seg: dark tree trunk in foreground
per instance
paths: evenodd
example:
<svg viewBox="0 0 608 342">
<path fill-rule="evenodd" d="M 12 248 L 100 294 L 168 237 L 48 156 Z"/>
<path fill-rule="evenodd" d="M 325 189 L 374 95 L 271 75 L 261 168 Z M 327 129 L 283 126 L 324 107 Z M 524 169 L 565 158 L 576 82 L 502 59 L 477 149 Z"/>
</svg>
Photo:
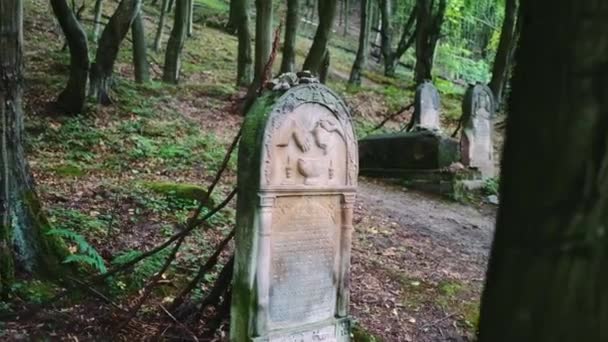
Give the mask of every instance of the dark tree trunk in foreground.
<svg viewBox="0 0 608 342">
<path fill-rule="evenodd" d="M 360 85 L 361 81 L 362 72 L 367 62 L 367 57 L 369 53 L 369 43 L 371 20 L 369 15 L 371 4 L 374 0 L 360 0 L 361 10 L 359 41 L 358 51 L 350 74 L 349 84 Z"/>
<path fill-rule="evenodd" d="M 257 90 L 262 79 L 265 66 L 269 59 L 272 47 L 272 31 L 273 13 L 272 0 L 256 0 L 256 28 L 255 51 L 255 56 L 253 89 Z"/>
<path fill-rule="evenodd" d="M 103 8 L 103 0 L 96 0 L 94 8 L 94 19 L 93 38 L 93 42 L 97 42 L 99 35 L 100 30 L 101 28 L 101 24 Z"/>
<path fill-rule="evenodd" d="M 232 0 L 237 8 L 239 16 L 237 23 L 238 43 L 237 70 L 237 86 L 249 86 L 252 81 L 252 66 L 253 62 L 251 44 L 250 20 L 249 9 L 249 0 Z"/>
<path fill-rule="evenodd" d="M 142 83 L 150 81 L 149 66 L 147 58 L 147 46 L 146 44 L 144 27 L 141 13 L 141 9 L 135 18 L 132 25 L 133 57 L 135 79 L 137 83 Z"/>
<path fill-rule="evenodd" d="M 319 23 L 312 45 L 304 62 L 303 69 L 311 71 L 314 75 L 319 75 L 320 72 L 323 65 L 328 42 L 330 38 L 336 12 L 337 0 L 319 0 L 318 7 Z"/>
<path fill-rule="evenodd" d="M 163 81 L 169 83 L 178 84 L 181 66 L 181 54 L 186 38 L 187 32 L 188 0 L 176 0 L 176 6 L 175 10 L 174 25 L 169 40 L 168 40 L 163 73 Z"/>
<path fill-rule="evenodd" d="M 86 100 L 86 89 L 90 63 L 88 53 L 88 44 L 86 34 L 66 1 L 67 0 L 51 0 L 51 6 L 66 38 L 70 53 L 70 72 L 68 81 L 65 88 L 58 97 L 57 104 L 59 108 L 69 114 L 77 114 L 83 111 Z"/>
<path fill-rule="evenodd" d="M 241 0 L 230 0 L 229 13 L 228 21 L 225 28 L 227 33 L 232 34 L 236 33 L 240 24 L 239 20 L 241 17 L 241 11 L 242 5 L 240 4 Z"/>
<path fill-rule="evenodd" d="M 98 103 L 105 104 L 110 104 L 109 89 L 114 66 L 119 50 L 120 44 L 127 34 L 132 23 L 140 8 L 141 0 L 122 0 L 103 31 L 96 54 L 95 62 L 91 67 L 91 90 L 90 94 L 95 98 Z"/>
<path fill-rule="evenodd" d="M 521 18 L 523 24 L 512 82 L 501 182 L 501 200 L 480 317 L 480 342 L 514 342 L 608 341 L 608 335 L 608 210 L 608 23 L 608 4 L 603 0 L 575 1 L 536 0 L 521 2 Z"/>
<path fill-rule="evenodd" d="M 10 290 L 16 268 L 31 272 L 50 274 L 56 272 L 62 256 L 55 239 L 45 234 L 49 226 L 40 207 L 40 202 L 35 192 L 33 181 L 24 153 L 24 118 L 22 110 L 23 78 L 22 66 L 23 60 L 22 42 L 23 32 L 23 9 L 21 0 L 1 0 L 0 5 L 0 85 L 0 294 L 4 299 Z"/>
<path fill-rule="evenodd" d="M 434 60 L 435 51 L 441 31 L 441 27 L 443 23 L 447 4 L 447 0 L 440 0 L 435 9 L 434 0 L 417 0 L 417 7 L 416 44 L 415 82 L 419 84 L 426 80 L 432 79 L 431 73 Z"/>
<path fill-rule="evenodd" d="M 393 0 L 380 0 L 380 8 L 382 24 L 380 34 L 381 32 L 381 50 L 385 66 L 385 75 L 391 77 L 395 77 L 395 70 L 398 63 L 401 58 L 412 45 L 416 36 L 414 29 L 414 24 L 416 23 L 417 9 L 417 5 L 412 9 L 408 19 L 405 23 L 397 48 L 393 49 L 392 45 L 393 37 L 393 26 L 392 22 L 393 12 Z"/>
<path fill-rule="evenodd" d="M 284 40 L 282 62 L 280 71 L 283 73 L 288 72 L 293 72 L 295 68 L 295 54 L 297 31 L 299 23 L 299 9 L 300 5 L 299 0 L 287 0 L 286 28 Z"/>
<path fill-rule="evenodd" d="M 518 0 L 506 0 L 505 11 L 505 16 L 501 32 L 499 44 L 493 66 L 492 77 L 489 86 L 493 93 L 498 103 L 501 102 L 504 86 L 508 77 L 511 62 L 511 52 L 516 41 L 515 38 L 515 31 L 517 16 Z"/>
<path fill-rule="evenodd" d="M 168 5 L 168 0 L 162 0 L 162 4 L 161 4 L 159 21 L 157 29 L 155 36 L 154 47 L 154 51 L 159 53 L 161 46 L 164 29 L 166 17 L 166 13 L 167 13 L 166 9 Z"/>
</svg>

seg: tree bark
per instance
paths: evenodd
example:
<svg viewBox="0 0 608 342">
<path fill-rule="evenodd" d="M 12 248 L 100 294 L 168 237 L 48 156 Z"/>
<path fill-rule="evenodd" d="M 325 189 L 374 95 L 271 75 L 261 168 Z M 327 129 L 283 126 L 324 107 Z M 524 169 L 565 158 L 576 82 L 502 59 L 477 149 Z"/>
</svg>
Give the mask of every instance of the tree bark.
<svg viewBox="0 0 608 342">
<path fill-rule="evenodd" d="M 360 85 L 362 72 L 367 62 L 367 57 L 369 53 L 369 44 L 371 20 L 369 14 L 371 6 L 372 0 L 360 0 L 361 11 L 359 40 L 359 44 L 355 61 L 351 70 L 349 81 L 349 84 L 356 85 Z"/>
<path fill-rule="evenodd" d="M 323 63 L 319 72 L 319 79 L 320 83 L 325 84 L 328 78 L 329 74 L 329 69 L 331 60 L 330 51 L 331 50 L 327 49 L 325 55 L 323 59 Z"/>
<path fill-rule="evenodd" d="M 385 76 L 394 77 L 397 64 L 401 58 L 413 43 L 416 36 L 416 33 L 412 31 L 416 22 L 417 10 L 417 6 L 413 7 L 407 21 L 405 22 L 399 42 L 396 50 L 392 48 L 393 34 L 393 26 L 392 22 L 393 12 L 393 0 L 380 0 L 382 25 L 380 30 L 381 38 L 381 50 L 384 61 L 385 69 Z"/>
<path fill-rule="evenodd" d="M 192 37 L 193 33 L 193 29 L 194 11 L 194 0 L 188 0 L 188 20 L 187 35 L 188 37 Z"/>
<path fill-rule="evenodd" d="M 447 0 L 440 0 L 436 10 L 434 7 L 434 0 L 417 0 L 417 7 L 416 44 L 416 53 L 415 80 L 418 85 L 426 80 L 432 80 L 431 72 L 434 60 L 435 51 L 438 39 L 439 39 L 447 5 Z"/>
<path fill-rule="evenodd" d="M 344 0 L 344 18 L 343 35 L 346 36 L 347 36 L 348 32 L 349 20 L 349 0 Z"/>
<path fill-rule="evenodd" d="M 287 0 L 286 28 L 284 40 L 282 61 L 281 68 L 281 73 L 293 72 L 295 68 L 295 53 L 297 32 L 299 23 L 299 9 L 300 5 L 299 0 Z"/>
<path fill-rule="evenodd" d="M 480 316 L 480 342 L 508 342 L 604 341 L 608 339 L 608 274 L 605 269 L 608 262 L 607 226 L 608 220 L 608 52 L 608 7 L 603 0 L 577 1 L 521 1 L 520 19 L 523 23 L 512 84 L 500 189 L 501 199 Z"/>
<path fill-rule="evenodd" d="M 140 8 L 141 0 L 122 0 L 103 31 L 96 54 L 95 62 L 91 67 L 91 73 L 90 77 L 91 83 L 91 89 L 90 94 L 99 103 L 106 105 L 111 103 L 109 92 L 110 84 L 114 66 L 119 50 L 120 44 L 127 34 L 132 23 Z"/>
<path fill-rule="evenodd" d="M 149 66 L 147 56 L 147 46 L 146 44 L 144 27 L 141 13 L 141 9 L 135 18 L 132 25 L 133 57 L 135 79 L 137 83 L 144 83 L 150 81 Z"/>
<path fill-rule="evenodd" d="M 56 240 L 45 234 L 48 230 L 49 226 L 40 207 L 40 202 L 35 192 L 33 179 L 26 160 L 24 150 L 24 116 L 22 111 L 23 77 L 23 0 L 1 0 L 0 5 L 0 67 L 0 295 L 5 298 L 10 290 L 16 268 L 31 272 L 51 275 L 56 272 L 63 257 Z"/>
<path fill-rule="evenodd" d="M 253 62 L 251 44 L 250 20 L 249 9 L 249 0 L 232 0 L 235 4 L 237 12 L 240 15 L 237 21 L 238 45 L 237 68 L 237 86 L 249 86 L 252 81 L 252 66 Z"/>
<path fill-rule="evenodd" d="M 168 0 L 162 0 L 162 4 L 161 5 L 159 22 L 156 33 L 155 37 L 154 46 L 154 51 L 159 53 L 161 46 L 164 29 L 166 17 L 166 13 L 167 13 L 166 9 L 168 5 Z"/>
<path fill-rule="evenodd" d="M 265 66 L 270 56 L 272 45 L 272 25 L 273 13 L 272 0 L 256 0 L 256 28 L 255 51 L 254 76 L 253 87 L 257 89 L 262 78 Z"/>
<path fill-rule="evenodd" d="M 242 0 L 230 0 L 229 14 L 228 21 L 225 28 L 226 32 L 230 34 L 234 34 L 237 32 L 240 25 L 239 19 L 241 18 L 242 4 L 241 5 Z"/>
<path fill-rule="evenodd" d="M 169 39 L 167 45 L 163 75 L 163 81 L 167 83 L 178 84 L 181 66 L 181 55 L 187 33 L 188 0 L 176 0 L 176 3 L 174 25 Z"/>
<path fill-rule="evenodd" d="M 94 8 L 94 21 L 93 38 L 93 42 L 97 42 L 98 39 L 101 26 L 101 22 L 103 9 L 103 0 L 96 0 Z"/>
<path fill-rule="evenodd" d="M 69 47 L 70 55 L 70 75 L 66 87 L 60 94 L 56 102 L 59 108 L 69 114 L 77 114 L 83 111 L 86 100 L 86 90 L 90 63 L 88 52 L 88 44 L 86 34 L 66 1 L 67 0 L 51 0 L 51 5 L 54 13 L 61 27 Z"/>
<path fill-rule="evenodd" d="M 314 75 L 319 75 L 320 72 L 323 65 L 328 42 L 330 38 L 336 12 L 337 0 L 319 0 L 318 5 L 319 24 L 317 28 L 315 36 L 312 45 L 304 62 L 303 69 L 311 71 Z"/>
<path fill-rule="evenodd" d="M 515 43 L 515 31 L 517 15 L 518 1 L 516 0 L 506 0 L 505 9 L 505 17 L 503 22 L 499 44 L 493 66 L 492 77 L 489 86 L 493 93 L 497 103 L 500 103 L 505 83 L 508 76 L 511 63 L 511 52 Z"/>
</svg>

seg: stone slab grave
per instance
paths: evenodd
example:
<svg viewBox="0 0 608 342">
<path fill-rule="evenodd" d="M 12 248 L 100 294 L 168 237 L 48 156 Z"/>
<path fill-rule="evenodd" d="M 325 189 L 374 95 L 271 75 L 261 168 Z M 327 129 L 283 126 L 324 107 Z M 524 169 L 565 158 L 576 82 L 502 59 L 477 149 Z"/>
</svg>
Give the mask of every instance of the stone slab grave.
<svg viewBox="0 0 608 342">
<path fill-rule="evenodd" d="M 231 312 L 230 340 L 236 342 L 252 341 L 287 342 L 331 341 L 340 342 L 350 341 L 349 294 L 349 275 L 353 212 L 357 184 L 358 166 L 357 143 L 347 107 L 333 91 L 307 77 L 304 84 L 303 78 L 291 80 L 290 89 L 282 82 L 272 91 L 266 91 L 256 102 L 247 114 L 239 147 L 236 251 Z"/>
<path fill-rule="evenodd" d="M 413 123 L 414 123 L 414 127 L 418 127 L 430 130 L 440 130 L 440 122 L 441 106 L 439 93 L 433 84 L 427 80 L 418 86 L 415 95 Z"/>
<path fill-rule="evenodd" d="M 463 165 L 479 170 L 484 179 L 491 178 L 496 175 L 493 142 L 493 121 L 495 104 L 492 92 L 486 85 L 480 84 L 476 84 L 470 86 L 467 90 L 463 102 L 462 131 L 460 143 Z"/>
</svg>

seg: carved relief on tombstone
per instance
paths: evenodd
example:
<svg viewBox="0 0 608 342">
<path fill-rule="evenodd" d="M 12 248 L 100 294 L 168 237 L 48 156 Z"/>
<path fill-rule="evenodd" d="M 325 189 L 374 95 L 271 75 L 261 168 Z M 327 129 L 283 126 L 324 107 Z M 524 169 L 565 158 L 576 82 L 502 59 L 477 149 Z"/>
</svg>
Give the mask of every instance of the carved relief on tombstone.
<svg viewBox="0 0 608 342">
<path fill-rule="evenodd" d="M 440 130 L 440 120 L 441 110 L 440 97 L 438 91 L 430 81 L 425 81 L 417 87 L 415 98 L 414 123 L 415 126 L 431 130 Z"/>
<path fill-rule="evenodd" d="M 236 252 L 231 321 L 231 341 L 350 341 L 350 320 L 348 314 L 349 294 L 348 290 L 353 208 L 355 196 L 358 168 L 357 145 L 347 108 L 339 97 L 323 85 L 317 84 L 298 85 L 284 93 L 268 93 L 258 100 L 248 114 L 239 150 Z"/>
<path fill-rule="evenodd" d="M 476 84 L 468 89 L 465 95 L 463 106 L 463 115 L 462 119 L 463 131 L 461 137 L 461 152 L 463 164 L 478 169 L 482 174 L 482 178 L 490 178 L 495 176 L 495 167 L 493 143 L 493 133 L 494 99 L 491 91 L 487 86 L 480 84 Z"/>
</svg>

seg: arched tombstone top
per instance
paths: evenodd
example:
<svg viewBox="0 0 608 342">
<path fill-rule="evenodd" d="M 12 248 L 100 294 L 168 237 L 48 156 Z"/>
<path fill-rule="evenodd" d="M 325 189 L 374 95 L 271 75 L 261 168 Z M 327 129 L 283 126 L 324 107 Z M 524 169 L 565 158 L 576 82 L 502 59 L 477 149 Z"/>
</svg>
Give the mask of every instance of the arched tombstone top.
<svg viewBox="0 0 608 342">
<path fill-rule="evenodd" d="M 495 103 L 493 93 L 489 87 L 480 83 L 470 85 L 465 94 L 463 104 L 463 121 L 465 124 L 473 118 L 479 115 L 488 120 L 493 119 L 495 112 Z"/>
<path fill-rule="evenodd" d="M 440 130 L 440 123 L 441 105 L 439 93 L 431 81 L 426 80 L 417 87 L 415 98 L 414 125 L 433 130 Z"/>
<path fill-rule="evenodd" d="M 284 93 L 276 100 L 267 120 L 263 136 L 260 186 L 265 189 L 278 188 L 356 187 L 358 168 L 357 145 L 349 113 L 345 104 L 333 91 L 321 84 L 298 85 Z"/>
</svg>

